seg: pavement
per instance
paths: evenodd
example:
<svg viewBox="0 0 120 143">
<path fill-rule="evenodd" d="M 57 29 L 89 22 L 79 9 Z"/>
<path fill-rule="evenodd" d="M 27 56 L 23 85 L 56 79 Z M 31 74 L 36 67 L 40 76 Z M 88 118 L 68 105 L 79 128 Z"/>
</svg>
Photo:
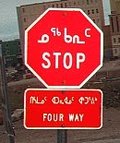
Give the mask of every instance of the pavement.
<svg viewBox="0 0 120 143">
<path fill-rule="evenodd" d="M 68 137 L 67 136 L 68 140 L 67 143 L 120 143 L 120 107 L 119 109 L 111 108 L 107 108 L 109 109 L 104 109 L 104 124 L 102 128 L 98 130 L 69 130 L 67 131 Z M 19 121 L 14 123 L 15 131 L 15 139 L 16 143 L 53 143 L 57 143 L 57 130 L 28 130 L 23 127 L 23 121 L 21 120 Z M 6 143 L 8 142 L 7 137 L 6 133 L 5 135 L 4 127 L 2 126 L 0 126 L 0 143 Z"/>
<path fill-rule="evenodd" d="M 94 143 L 116 143 L 120 143 L 120 139 L 108 139 L 104 140 L 100 140 L 94 141 L 95 142 Z M 82 142 L 85 143 L 92 143 L 94 142 L 92 141 L 87 141 L 89 142 Z"/>
<path fill-rule="evenodd" d="M 16 85 L 20 85 L 19 86 L 24 84 L 28 84 L 28 85 L 32 83 L 32 82 L 35 83 L 36 83 L 36 82 L 40 84 L 40 83 L 37 78 L 32 78 L 30 79 L 23 79 L 19 81 L 15 81 L 8 83 L 8 87 L 12 87 Z"/>
<path fill-rule="evenodd" d="M 102 71 L 113 71 L 120 70 L 120 59 L 114 61 L 110 61 L 104 62 L 103 67 L 99 70 Z"/>
<path fill-rule="evenodd" d="M 114 106 L 118 108 L 112 108 L 109 106 L 111 108 L 105 109 L 107 108 L 104 108 L 104 112 L 103 119 L 104 117 L 103 127 L 99 130 L 68 130 L 67 132 L 68 136 L 67 139 L 68 139 L 67 143 L 120 143 L 120 106 L 116 106 Z M 28 130 L 23 127 L 23 121 L 21 120 L 14 123 L 15 131 L 15 142 L 18 143 L 57 143 L 57 130 Z M 8 87 L 11 88 L 16 85 L 22 86 L 24 82 L 24 84 L 29 85 L 28 87 L 36 87 L 36 85 L 34 85 L 36 82 L 42 87 L 38 80 L 35 78 L 32 79 L 24 80 L 16 82 L 12 82 L 8 84 Z M 0 126 L 0 143 L 7 143 L 8 141 L 7 135 L 5 131 L 4 126 Z M 112 64 L 112 69 L 118 70 L 118 66 L 120 70 L 120 60 L 116 62 L 118 63 L 109 63 L 108 65 L 106 62 L 105 68 L 103 67 L 102 71 L 106 71 L 107 68 L 108 72 L 111 68 L 110 64 L 111 65 Z M 113 102 L 114 100 L 112 99 L 115 99 L 119 101 L 118 96 L 116 98 L 116 96 L 118 92 L 114 91 L 114 92 L 106 92 L 109 93 L 109 97 L 106 97 L 112 100 L 110 101 Z M 105 88 L 111 84 L 107 82 Z M 115 89 L 117 84 L 119 87 L 119 83 L 117 83 L 114 85 Z M 109 90 L 110 89 L 113 89 L 110 85 Z M 116 101 L 115 100 L 115 105 L 116 105 Z M 32 82 L 32 86 L 31 84 Z"/>
</svg>

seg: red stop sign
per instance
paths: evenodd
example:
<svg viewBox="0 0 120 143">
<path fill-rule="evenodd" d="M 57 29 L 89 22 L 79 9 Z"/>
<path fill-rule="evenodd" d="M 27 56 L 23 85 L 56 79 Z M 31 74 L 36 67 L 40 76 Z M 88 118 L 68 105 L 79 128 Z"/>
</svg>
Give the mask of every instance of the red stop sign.
<svg viewBox="0 0 120 143">
<path fill-rule="evenodd" d="M 81 9 L 49 9 L 44 12 L 41 16 L 30 25 L 25 32 L 25 64 L 31 71 L 46 87 L 65 88 L 69 87 L 70 88 L 82 87 L 102 66 L 103 50 L 103 33 Z"/>
</svg>

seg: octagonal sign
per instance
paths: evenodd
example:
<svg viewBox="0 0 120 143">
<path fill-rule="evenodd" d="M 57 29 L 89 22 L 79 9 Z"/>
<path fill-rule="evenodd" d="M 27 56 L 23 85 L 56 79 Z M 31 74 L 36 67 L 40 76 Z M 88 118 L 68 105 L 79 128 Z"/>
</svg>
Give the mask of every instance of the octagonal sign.
<svg viewBox="0 0 120 143">
<path fill-rule="evenodd" d="M 103 33 L 93 21 L 80 9 L 55 9 L 51 8 L 46 11 L 36 20 L 29 26 L 25 32 L 25 64 L 29 69 L 46 87 L 51 88 L 80 88 L 100 69 L 102 65 L 103 55 Z"/>
</svg>

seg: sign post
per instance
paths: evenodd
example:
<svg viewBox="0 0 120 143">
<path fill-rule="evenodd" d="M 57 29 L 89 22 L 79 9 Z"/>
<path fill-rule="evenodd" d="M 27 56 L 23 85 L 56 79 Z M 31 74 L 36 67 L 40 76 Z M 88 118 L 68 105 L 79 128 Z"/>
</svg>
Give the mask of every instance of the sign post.
<svg viewBox="0 0 120 143">
<path fill-rule="evenodd" d="M 14 130 L 12 124 L 11 115 L 9 103 L 7 89 L 7 81 L 5 73 L 5 66 L 3 54 L 2 49 L 2 41 L 0 41 L 0 77 L 1 85 L 0 85 L 2 92 L 2 105 L 4 117 L 4 122 L 6 131 L 9 139 L 9 143 L 15 143 L 14 137 L 15 133 L 14 135 Z"/>
<path fill-rule="evenodd" d="M 57 143 L 67 143 L 67 130 L 57 130 Z"/>
<path fill-rule="evenodd" d="M 83 129 L 87 128 L 92 129 L 101 128 L 102 124 L 102 95 L 100 91 L 95 92 L 87 91 L 81 91 L 80 88 L 102 67 L 103 63 L 103 33 L 99 28 L 81 9 L 63 8 L 49 8 L 28 27 L 25 32 L 25 65 L 48 89 L 40 91 L 36 90 L 30 90 L 25 91 L 24 107 L 25 111 L 24 120 L 24 126 L 27 128 L 55 128 L 59 129 L 57 132 L 57 139 L 58 143 L 67 143 L 67 129 L 76 128 Z M 34 113 L 36 112 L 36 116 L 34 116 L 32 121 L 30 113 Z M 74 116 L 76 120 L 71 121 Z M 72 92 L 71 89 L 75 89 Z M 40 119 L 36 119 L 37 116 Z M 29 111 L 31 108 L 32 112 Z M 44 99 L 39 99 L 42 97 Z M 41 111 L 45 113 L 39 112 Z M 68 113 L 72 112 L 72 114 Z M 52 89 L 53 91 L 49 90 Z M 60 90 L 62 91 L 55 91 Z M 64 99 L 62 98 L 67 97 Z"/>
</svg>

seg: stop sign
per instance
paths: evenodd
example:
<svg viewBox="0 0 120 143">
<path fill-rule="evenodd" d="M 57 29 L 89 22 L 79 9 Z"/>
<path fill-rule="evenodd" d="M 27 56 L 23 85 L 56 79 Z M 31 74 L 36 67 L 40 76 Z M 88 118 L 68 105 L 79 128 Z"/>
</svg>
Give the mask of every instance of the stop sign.
<svg viewBox="0 0 120 143">
<path fill-rule="evenodd" d="M 25 32 L 25 64 L 34 75 L 48 88 L 52 87 L 57 88 L 76 88 L 81 87 L 100 69 L 102 65 L 103 55 L 103 33 L 93 21 L 80 9 L 55 9 L 51 8 L 46 11 L 36 20 L 29 26 Z"/>
</svg>

